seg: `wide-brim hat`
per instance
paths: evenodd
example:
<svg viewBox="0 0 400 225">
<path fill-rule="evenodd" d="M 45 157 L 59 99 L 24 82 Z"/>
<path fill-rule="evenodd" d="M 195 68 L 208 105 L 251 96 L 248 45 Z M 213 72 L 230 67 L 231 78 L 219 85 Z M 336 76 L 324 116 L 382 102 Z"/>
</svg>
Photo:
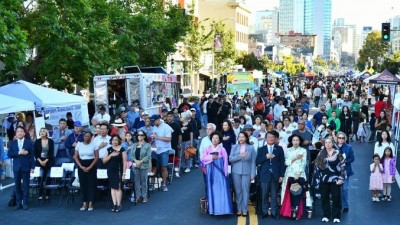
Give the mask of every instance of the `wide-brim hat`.
<svg viewBox="0 0 400 225">
<path fill-rule="evenodd" d="M 112 125 L 112 126 L 117 127 L 122 127 L 126 125 L 126 123 L 123 123 L 122 119 L 118 118 L 119 119 L 116 119 Z"/>
</svg>

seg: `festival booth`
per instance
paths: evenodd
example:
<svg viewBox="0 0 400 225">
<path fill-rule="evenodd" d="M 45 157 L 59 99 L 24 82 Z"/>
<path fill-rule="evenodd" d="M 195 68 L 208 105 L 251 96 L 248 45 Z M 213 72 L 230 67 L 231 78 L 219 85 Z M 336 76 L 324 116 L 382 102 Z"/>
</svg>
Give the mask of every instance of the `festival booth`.
<svg viewBox="0 0 400 225">
<path fill-rule="evenodd" d="M 396 86 L 400 86 L 400 78 L 394 75 L 387 70 L 385 70 L 375 78 L 369 80 L 369 83 L 381 85 L 389 85 L 389 93 L 387 101 L 387 115 L 392 115 L 391 122 L 392 126 L 394 129 L 394 133 L 392 139 L 394 143 L 395 147 L 396 157 L 397 157 L 399 143 L 400 131 L 399 127 L 400 125 L 399 115 L 400 109 L 400 93 L 396 90 Z"/>
<path fill-rule="evenodd" d="M 21 111 L 32 111 L 35 109 L 34 104 L 33 102 L 4 95 L 0 94 L 0 115 L 16 112 Z M 4 175 L 7 177 L 12 177 L 12 161 L 8 158 L 7 154 L 8 138 L 4 138 L 0 136 L 0 138 L 3 138 L 4 150 L 4 169 L 5 173 Z M 6 134 L 7 130 L 6 132 L 7 127 L 4 126 L 6 121 L 2 121 L 2 134 Z M 2 176 L 0 179 L 4 179 L 3 174 L 1 174 L 0 175 Z M 7 119 L 6 117 L 5 120 Z"/>
<path fill-rule="evenodd" d="M 84 97 L 70 94 L 30 83 L 25 81 L 20 80 L 10 84 L 0 87 L 0 94 L 28 101 L 30 104 L 23 104 L 20 106 L 28 106 L 34 103 L 34 107 L 23 108 L 23 110 L 14 110 L 17 111 L 24 111 L 35 110 L 34 116 L 35 118 L 35 128 L 47 127 L 51 127 L 52 130 L 58 129 L 58 123 L 60 118 L 65 118 L 67 112 L 71 112 L 73 120 L 77 121 L 77 120 L 81 121 L 83 125 L 89 125 L 89 117 L 88 113 L 87 102 Z M 36 135 L 39 136 L 39 129 L 36 129 Z"/>
</svg>

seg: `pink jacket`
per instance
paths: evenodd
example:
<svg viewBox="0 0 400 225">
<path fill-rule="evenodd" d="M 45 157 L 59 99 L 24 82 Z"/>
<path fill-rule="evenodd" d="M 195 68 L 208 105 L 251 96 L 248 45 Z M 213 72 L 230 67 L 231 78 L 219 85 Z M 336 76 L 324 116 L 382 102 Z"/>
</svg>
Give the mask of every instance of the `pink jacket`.
<svg viewBox="0 0 400 225">
<path fill-rule="evenodd" d="M 202 164 L 205 166 L 213 161 L 211 153 L 216 152 L 218 152 L 219 159 L 220 158 L 222 157 L 224 161 L 224 172 L 226 177 L 228 174 L 228 156 L 226 151 L 222 146 L 222 144 L 220 144 L 214 149 L 215 148 L 211 145 L 206 148 L 205 148 L 202 159 L 201 160 Z"/>
</svg>

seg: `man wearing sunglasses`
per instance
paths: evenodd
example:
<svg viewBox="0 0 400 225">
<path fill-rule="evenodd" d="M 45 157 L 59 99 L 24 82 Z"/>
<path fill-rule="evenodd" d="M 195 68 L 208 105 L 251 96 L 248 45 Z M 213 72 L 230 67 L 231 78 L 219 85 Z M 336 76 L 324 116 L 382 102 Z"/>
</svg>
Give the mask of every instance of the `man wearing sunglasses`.
<svg viewBox="0 0 400 225">
<path fill-rule="evenodd" d="M 347 177 L 348 179 L 345 179 L 343 184 L 342 187 L 342 194 L 341 192 L 342 200 L 342 208 L 344 213 L 348 213 L 349 209 L 348 195 L 350 175 L 351 177 L 354 173 L 352 169 L 351 163 L 353 163 L 355 159 L 353 150 L 351 145 L 347 144 L 346 143 L 347 135 L 343 132 L 339 132 L 337 135 L 337 145 L 341 154 L 344 156 L 346 165 L 346 169 Z"/>
</svg>

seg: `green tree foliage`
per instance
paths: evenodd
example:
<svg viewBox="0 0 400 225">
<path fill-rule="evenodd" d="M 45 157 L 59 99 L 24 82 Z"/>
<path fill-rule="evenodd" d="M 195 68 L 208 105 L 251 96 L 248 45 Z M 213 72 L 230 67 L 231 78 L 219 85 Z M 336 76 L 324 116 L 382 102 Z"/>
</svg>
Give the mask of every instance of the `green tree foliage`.
<svg viewBox="0 0 400 225">
<path fill-rule="evenodd" d="M 243 53 L 243 52 L 239 54 L 239 56 L 235 59 L 236 64 L 243 65 L 243 67 L 247 70 L 252 70 L 256 69 L 259 70 L 263 70 L 264 68 L 262 61 L 255 56 L 254 53 L 249 54 L 247 53 Z"/>
<path fill-rule="evenodd" d="M 235 38 L 232 30 L 231 29 L 227 29 L 225 24 L 221 21 L 222 22 L 217 22 L 213 21 L 212 24 L 213 38 L 216 34 L 221 35 L 222 45 L 222 51 L 220 52 L 215 52 L 214 55 L 214 62 L 215 68 L 217 73 L 224 73 L 230 71 L 230 67 L 234 65 L 236 55 L 235 44 Z"/>
<path fill-rule="evenodd" d="M 15 29 L 12 39 L 17 39 L 15 35 L 20 34 L 18 42 L 27 43 L 32 54 L 26 60 L 26 66 L 20 67 L 25 61 L 19 64 L 7 63 L 5 59 L 1 59 L 9 67 L 14 67 L 17 72 L 20 68 L 22 78 L 37 83 L 43 83 L 46 79 L 53 88 L 72 90 L 73 84 L 77 84 L 84 87 L 88 85 L 93 75 L 112 73 L 125 65 L 158 66 L 164 64 L 168 54 L 175 51 L 176 43 L 182 40 L 188 30 L 191 17 L 186 15 L 182 9 L 174 5 L 164 5 L 163 1 L 133 0 L 75 0 L 71 1 L 59 0 L 37 0 L 34 8 L 25 12 L 24 18 L 20 23 L 14 9 L 16 4 L 7 5 L 1 1 L 0 6 L 0 15 L 7 18 L 7 26 L 0 25 L 1 31 L 19 26 L 23 28 L 21 32 Z M 14 48 L 24 53 L 26 49 L 22 46 L 12 48 L 8 47 L 7 54 L 13 53 L 13 57 L 17 58 L 18 54 L 14 54 L 12 50 Z M 2 5 L 10 11 L 11 15 L 5 14 Z M 21 1 L 14 0 L 10 2 L 20 2 L 21 6 Z M 24 42 L 27 32 L 28 38 Z M 0 19 L 0 24 L 5 23 Z"/>
<path fill-rule="evenodd" d="M 381 39 L 381 33 L 378 31 L 372 31 L 372 32 L 368 34 L 364 43 L 361 50 L 359 52 L 359 58 L 357 62 L 357 66 L 360 71 L 361 71 L 367 68 L 365 68 L 366 63 L 370 63 L 370 59 L 373 63 L 372 68 L 377 71 L 378 65 L 378 58 L 383 57 L 387 52 L 389 48 L 389 46 L 387 42 L 382 42 Z"/>
<path fill-rule="evenodd" d="M 398 51 L 393 54 L 393 55 L 389 57 L 385 57 L 383 63 L 380 68 L 380 71 L 382 71 L 386 69 L 391 72 L 391 73 L 395 75 L 396 74 L 400 74 L 400 51 Z"/>
<path fill-rule="evenodd" d="M 19 68 L 25 64 L 25 57 L 27 46 L 26 40 L 27 38 L 27 32 L 20 27 L 20 22 L 22 18 L 23 14 L 23 1 L 19 0 L 9 0 L 5 1 L 0 1 L 0 61 L 5 64 L 4 68 L 0 70 L 0 81 L 12 80 L 18 74 Z"/>
</svg>

